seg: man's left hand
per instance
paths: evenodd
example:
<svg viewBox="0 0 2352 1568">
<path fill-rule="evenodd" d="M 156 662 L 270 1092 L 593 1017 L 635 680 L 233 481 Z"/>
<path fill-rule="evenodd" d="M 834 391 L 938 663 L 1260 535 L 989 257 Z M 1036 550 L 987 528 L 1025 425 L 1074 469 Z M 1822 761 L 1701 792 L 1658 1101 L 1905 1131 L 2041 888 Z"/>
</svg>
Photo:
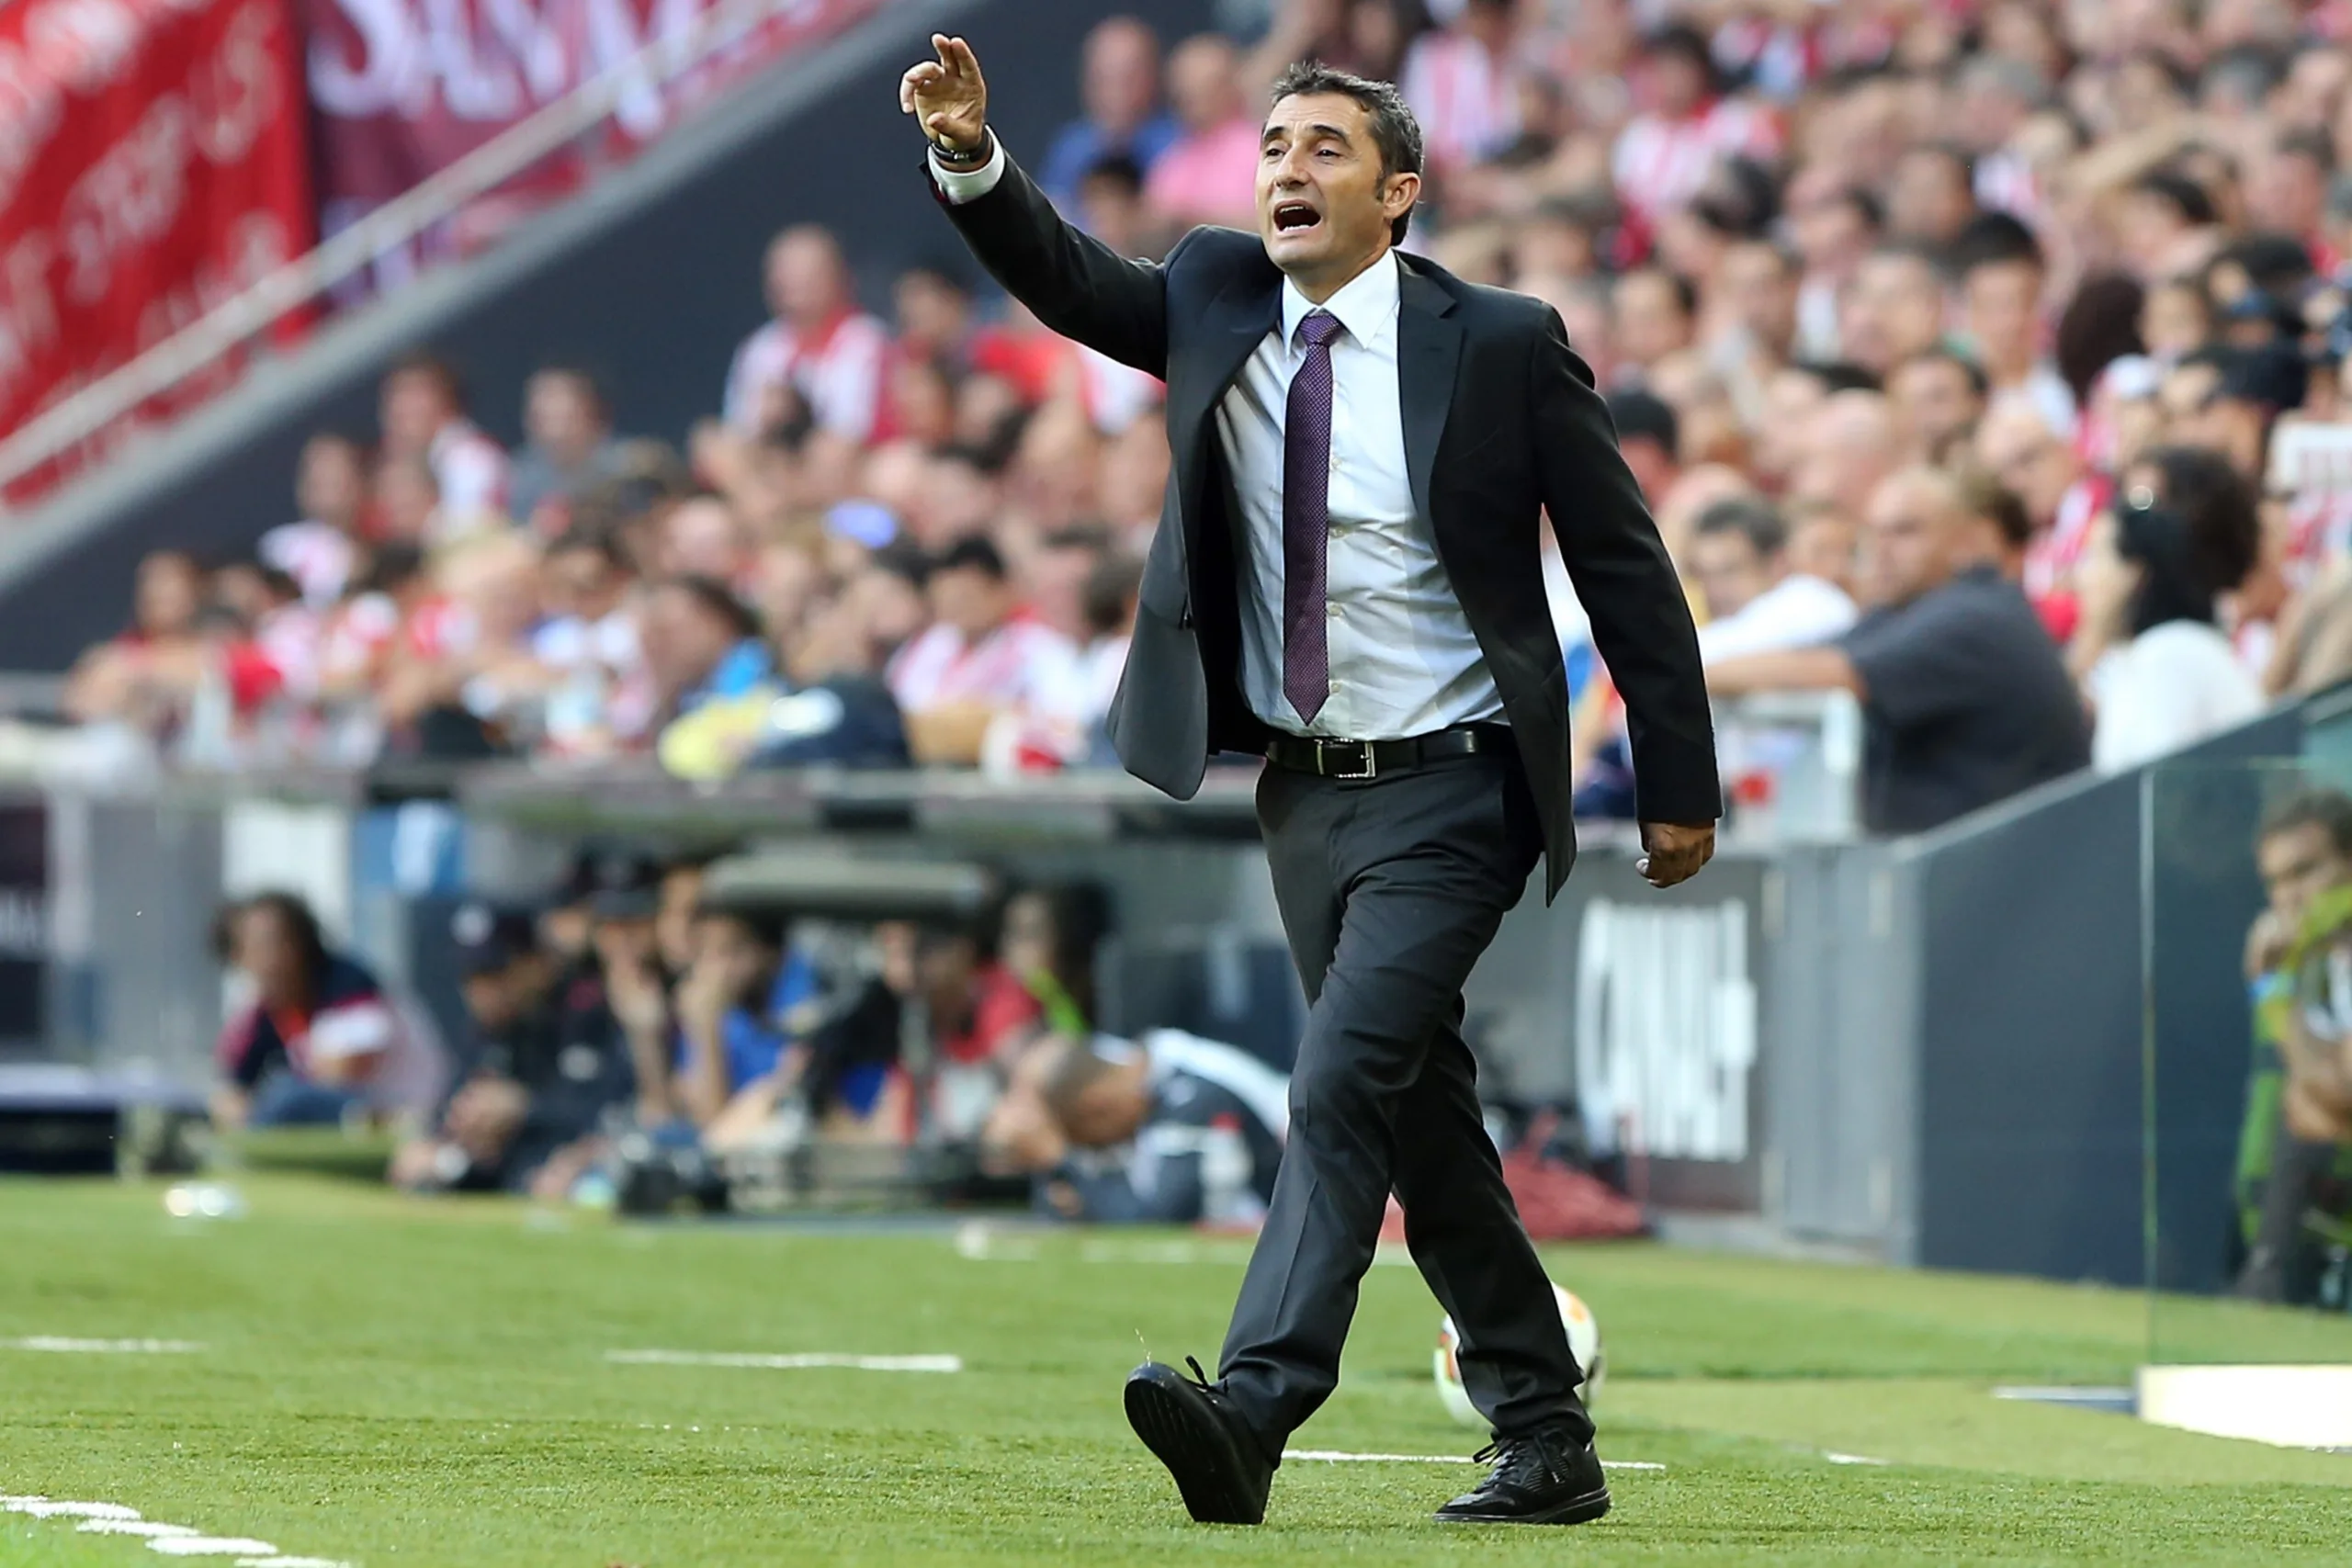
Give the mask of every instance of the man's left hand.
<svg viewBox="0 0 2352 1568">
<path fill-rule="evenodd" d="M 1689 879 L 1706 864 L 1713 853 L 1716 831 L 1714 825 L 1692 826 L 1656 822 L 1642 822 L 1640 831 L 1644 853 L 1635 869 L 1655 887 L 1668 888 Z"/>
</svg>

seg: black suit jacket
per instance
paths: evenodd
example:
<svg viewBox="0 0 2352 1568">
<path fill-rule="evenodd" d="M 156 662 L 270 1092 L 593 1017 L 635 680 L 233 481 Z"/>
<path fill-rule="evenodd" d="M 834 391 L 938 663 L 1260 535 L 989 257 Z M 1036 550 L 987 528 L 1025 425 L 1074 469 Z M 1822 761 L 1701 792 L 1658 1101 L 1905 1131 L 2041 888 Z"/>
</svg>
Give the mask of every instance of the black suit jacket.
<svg viewBox="0 0 2352 1568">
<path fill-rule="evenodd" d="M 1701 825 L 1721 813 L 1710 712 L 1689 607 L 1585 365 L 1570 349 L 1557 312 L 1532 298 L 1462 282 L 1425 260 L 1405 256 L 1401 284 L 1399 367 L 1406 453 L 1414 497 L 1499 692 L 1540 815 L 1548 855 L 1547 897 L 1556 893 L 1574 861 L 1566 670 L 1542 581 L 1538 517 L 1549 512 L 1570 578 L 1591 619 L 1595 643 L 1626 704 L 1640 813 L 1645 819 Z M 1056 332 L 1165 380 L 1172 473 L 1142 585 L 1140 613 L 1109 728 L 1127 771 L 1181 799 L 1193 795 L 1212 751 L 1262 751 L 1265 731 L 1241 694 L 1238 507 L 1214 414 L 1248 358 L 1279 322 L 1283 278 L 1256 235 L 1221 227 L 1192 230 L 1159 265 L 1125 260 L 1062 220 L 1027 175 L 1010 162 L 1000 184 L 978 200 L 943 205 L 989 274 Z"/>
</svg>

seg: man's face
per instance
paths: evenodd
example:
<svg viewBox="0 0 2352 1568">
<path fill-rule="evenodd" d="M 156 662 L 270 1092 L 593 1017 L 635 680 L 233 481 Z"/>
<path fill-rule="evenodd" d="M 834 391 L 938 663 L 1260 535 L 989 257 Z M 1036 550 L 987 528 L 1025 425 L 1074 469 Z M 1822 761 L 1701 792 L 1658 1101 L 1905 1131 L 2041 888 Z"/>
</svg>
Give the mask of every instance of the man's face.
<svg viewBox="0 0 2352 1568">
<path fill-rule="evenodd" d="M 424 455 L 443 425 L 457 413 L 439 378 L 426 368 L 412 367 L 393 372 L 383 384 L 379 412 L 386 453 L 403 456 Z"/>
<path fill-rule="evenodd" d="M 986 636 L 1002 623 L 1008 609 L 1006 586 L 984 570 L 967 566 L 934 572 L 927 587 L 933 618 L 954 627 L 969 640 Z"/>
<path fill-rule="evenodd" d="M 732 631 L 686 592 L 676 588 L 666 588 L 655 593 L 647 604 L 640 636 L 647 666 L 665 698 L 673 699 L 705 682 L 733 644 Z"/>
<path fill-rule="evenodd" d="M 548 555 L 545 567 L 548 598 L 556 613 L 573 615 L 587 619 L 599 618 L 614 607 L 621 582 L 620 576 L 600 549 L 570 547 Z"/>
<path fill-rule="evenodd" d="M 1101 129 L 1123 136 L 1138 127 L 1150 114 L 1159 96 L 1157 43 L 1148 28 L 1127 18 L 1115 18 L 1100 25 L 1087 39 L 1082 71 L 1082 95 L 1089 118 Z"/>
<path fill-rule="evenodd" d="M 1771 564 L 1759 553 L 1747 534 L 1735 527 L 1696 534 L 1690 546 L 1689 563 L 1690 574 L 1702 593 L 1709 615 L 1713 617 L 1735 615 L 1771 585 Z"/>
<path fill-rule="evenodd" d="M 746 923 L 731 916 L 706 915 L 696 920 L 695 931 L 695 965 L 697 970 L 712 974 L 726 995 L 738 1005 L 752 1005 L 773 972 L 776 954 Z"/>
<path fill-rule="evenodd" d="M 468 1012 L 475 1025 L 487 1033 L 496 1034 L 511 1027 L 522 1015 L 526 1004 L 527 978 L 525 964 L 519 961 L 493 973 L 466 976 L 460 987 Z"/>
<path fill-rule="evenodd" d="M 967 304 L 961 292 L 935 275 L 916 270 L 901 276 L 894 288 L 895 305 L 902 342 L 915 350 L 936 353 L 954 348 L 963 337 L 967 320 Z"/>
<path fill-rule="evenodd" d="M 575 375 L 544 371 L 533 377 L 527 387 L 525 414 L 526 431 L 532 444 L 562 461 L 578 462 L 593 453 L 603 435 L 604 418 L 593 390 Z"/>
<path fill-rule="evenodd" d="M 1984 424 L 1979 436 L 1979 457 L 1995 477 L 2021 499 L 2037 528 L 2050 526 L 2078 475 L 2077 460 L 2067 444 L 2030 411 L 2005 409 Z"/>
<path fill-rule="evenodd" d="M 1991 364 L 2005 368 L 2031 362 L 2035 353 L 2041 277 L 2040 268 L 2027 260 L 1980 265 L 1969 271 L 1962 284 L 1962 309 L 1966 329 L 1981 346 L 1982 356 Z"/>
<path fill-rule="evenodd" d="M 1889 227 L 1896 235 L 1940 243 L 1950 242 L 1973 213 L 1973 202 L 1958 164 L 1939 152 L 1918 150 L 1905 156 L 1898 166 L 1892 186 L 1888 206 Z"/>
<path fill-rule="evenodd" d="M 1882 374 L 1894 365 L 1934 345 L 1941 335 L 1944 312 L 1943 292 L 1932 270 L 1922 258 L 1900 254 L 1872 256 L 1860 265 L 1846 303 L 1840 330 L 1848 357 Z"/>
<path fill-rule="evenodd" d="M 1612 292 L 1614 339 L 1622 357 L 1634 364 L 1646 366 L 1688 345 L 1691 327 L 1672 281 L 1657 272 L 1638 272 L 1620 280 Z"/>
<path fill-rule="evenodd" d="M 1188 130 L 1197 133 L 1209 131 L 1231 118 L 1242 108 L 1235 80 L 1237 62 L 1231 45 L 1216 35 L 1203 35 L 1186 41 L 1176 51 L 1170 62 L 1170 96 L 1177 116 Z"/>
<path fill-rule="evenodd" d="M 1876 581 L 1888 604 L 1905 604 L 1944 582 L 1954 570 L 1953 547 L 1960 520 L 1950 497 L 1915 474 L 1898 474 L 1882 484 L 1872 497 L 1868 514 L 1869 543 Z"/>
<path fill-rule="evenodd" d="M 2271 909 L 2290 932 L 2298 930 L 2312 901 L 2319 896 L 2352 881 L 2352 863 L 2335 843 L 2325 828 L 2317 823 L 2301 823 L 2266 837 L 2257 847 L 2257 862 Z"/>
<path fill-rule="evenodd" d="M 1766 345 L 1778 351 L 1793 336 L 1797 280 L 1772 246 L 1758 243 L 1745 243 L 1732 247 L 1724 257 L 1719 282 L 1741 324 Z"/>
<path fill-rule="evenodd" d="M 1114 1071 L 1099 1077 L 1073 1095 L 1065 1110 L 1063 1132 L 1071 1143 L 1082 1147 L 1111 1148 L 1135 1137 L 1150 1108 L 1145 1086 L 1130 1072 Z"/>
<path fill-rule="evenodd" d="M 840 253 L 830 238 L 813 231 L 794 231 L 780 237 L 771 247 L 766 266 L 766 287 L 771 310 L 777 317 L 791 321 L 812 324 L 822 321 L 846 304 L 847 283 Z"/>
<path fill-rule="evenodd" d="M 1402 173 L 1383 179 L 1380 152 L 1372 141 L 1368 114 L 1352 98 L 1336 93 L 1285 97 L 1275 105 L 1264 128 L 1256 188 L 1261 240 L 1277 267 L 1297 278 L 1336 274 L 1340 280 L 1378 256 L 1388 245 L 1392 221 L 1410 207 L 1420 187 L 1418 175 Z"/>
<path fill-rule="evenodd" d="M 2222 410 L 2221 374 L 2217 367 L 2200 364 L 2181 367 L 2167 374 L 2159 389 L 2158 400 L 2165 419 L 2166 439 L 2177 443 L 2226 451 L 2228 434 Z"/>
<path fill-rule="evenodd" d="M 203 603 L 204 585 L 202 573 L 191 558 L 174 552 L 158 552 L 141 560 L 136 576 L 134 618 L 141 630 L 152 636 L 177 636 L 188 630 Z"/>
<path fill-rule="evenodd" d="M 359 449 L 352 442 L 334 436 L 314 437 L 303 448 L 297 480 L 297 502 L 302 516 L 347 529 L 355 526 L 366 498 L 366 470 Z"/>
<path fill-rule="evenodd" d="M 1888 381 L 1888 394 L 1895 421 L 1917 456 L 1932 460 L 1950 442 L 1968 431 L 1983 413 L 1983 403 L 1963 367 L 1944 358 L 1923 358 L 1903 365 Z"/>
</svg>

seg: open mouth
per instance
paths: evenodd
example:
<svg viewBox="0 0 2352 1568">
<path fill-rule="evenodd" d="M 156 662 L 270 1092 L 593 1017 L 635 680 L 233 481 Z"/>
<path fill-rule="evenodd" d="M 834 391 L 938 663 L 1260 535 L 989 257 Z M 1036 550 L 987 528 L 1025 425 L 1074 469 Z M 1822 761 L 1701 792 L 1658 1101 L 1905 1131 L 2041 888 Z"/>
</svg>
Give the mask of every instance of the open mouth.
<svg viewBox="0 0 2352 1568">
<path fill-rule="evenodd" d="M 1288 201 L 1276 206 L 1273 214 L 1273 222 L 1277 232 L 1287 233 L 1309 230 L 1320 223 L 1321 214 L 1304 201 Z"/>
</svg>

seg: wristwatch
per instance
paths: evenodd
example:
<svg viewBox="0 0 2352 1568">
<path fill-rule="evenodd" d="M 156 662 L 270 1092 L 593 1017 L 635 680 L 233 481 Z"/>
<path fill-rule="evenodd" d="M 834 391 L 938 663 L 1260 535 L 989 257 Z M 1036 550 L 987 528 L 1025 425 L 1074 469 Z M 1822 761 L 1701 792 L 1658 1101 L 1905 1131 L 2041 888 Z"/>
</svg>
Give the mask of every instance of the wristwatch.
<svg viewBox="0 0 2352 1568">
<path fill-rule="evenodd" d="M 993 132 L 985 127 L 980 141 L 971 149 L 959 151 L 934 138 L 930 139 L 933 155 L 942 166 L 951 171 L 965 172 L 976 170 L 988 163 L 994 151 Z"/>
</svg>

